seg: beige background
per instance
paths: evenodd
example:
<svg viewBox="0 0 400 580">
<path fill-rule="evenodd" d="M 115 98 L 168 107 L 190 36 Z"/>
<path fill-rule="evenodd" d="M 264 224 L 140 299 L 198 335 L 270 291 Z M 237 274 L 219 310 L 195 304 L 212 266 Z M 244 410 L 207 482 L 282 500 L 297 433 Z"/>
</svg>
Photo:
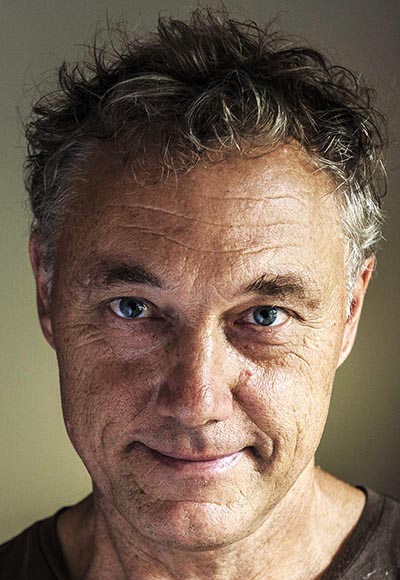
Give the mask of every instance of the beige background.
<svg viewBox="0 0 400 580">
<path fill-rule="evenodd" d="M 81 50 L 80 45 L 88 43 L 98 22 L 105 19 L 107 11 L 111 18 L 126 16 L 133 27 L 152 28 L 160 9 L 185 17 L 191 5 L 168 0 L 149 2 L 90 0 L 0 0 L 0 118 L 1 206 L 0 225 L 1 293 L 2 312 L 0 328 L 0 455 L 0 543 L 36 519 L 46 516 L 59 507 L 76 501 L 90 489 L 89 478 L 65 436 L 59 404 L 57 371 L 54 354 L 41 337 L 36 319 L 33 283 L 27 259 L 28 212 L 25 208 L 21 168 L 25 152 L 17 106 L 23 116 L 28 109 L 35 83 L 47 81 L 50 71 L 65 58 L 74 58 Z M 361 483 L 400 498 L 400 386 L 399 382 L 400 306 L 398 298 L 400 256 L 399 147 L 393 146 L 389 162 L 390 188 L 386 208 L 391 217 L 386 230 L 387 241 L 379 258 L 379 268 L 368 297 L 357 343 L 351 358 L 338 373 L 330 417 L 318 458 L 322 466 L 353 483 Z M 226 4 L 237 14 L 263 22 L 279 12 L 282 25 L 288 32 L 300 35 L 329 52 L 339 62 L 364 73 L 379 91 L 381 107 L 389 114 L 392 137 L 399 139 L 400 119 L 399 108 L 400 2 L 396 0 L 308 0 L 248 0 L 246 4 L 227 0 Z"/>
</svg>

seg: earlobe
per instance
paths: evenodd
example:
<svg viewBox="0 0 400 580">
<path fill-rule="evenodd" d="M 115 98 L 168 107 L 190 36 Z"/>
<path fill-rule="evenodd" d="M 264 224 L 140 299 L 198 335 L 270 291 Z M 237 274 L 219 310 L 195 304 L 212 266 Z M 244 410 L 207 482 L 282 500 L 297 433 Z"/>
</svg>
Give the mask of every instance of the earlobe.
<svg viewBox="0 0 400 580">
<path fill-rule="evenodd" d="M 36 289 L 37 307 L 39 319 L 42 331 L 48 343 L 54 348 L 54 343 L 51 319 L 50 314 L 50 302 L 49 285 L 45 267 L 45 245 L 41 236 L 37 231 L 33 231 L 30 237 L 29 248 L 30 259 L 36 283 Z"/>
<path fill-rule="evenodd" d="M 375 256 L 372 256 L 366 260 L 360 269 L 353 289 L 352 296 L 350 313 L 346 321 L 343 338 L 341 351 L 337 367 L 339 367 L 346 359 L 350 353 L 354 344 L 357 332 L 358 325 L 360 318 L 366 291 L 376 264 Z"/>
</svg>

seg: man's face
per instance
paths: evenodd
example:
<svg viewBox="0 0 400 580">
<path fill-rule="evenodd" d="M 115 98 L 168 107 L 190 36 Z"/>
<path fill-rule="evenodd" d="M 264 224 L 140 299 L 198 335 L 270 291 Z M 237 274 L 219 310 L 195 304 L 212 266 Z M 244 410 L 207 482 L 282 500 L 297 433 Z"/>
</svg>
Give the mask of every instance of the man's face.
<svg viewBox="0 0 400 580">
<path fill-rule="evenodd" d="M 154 186 L 138 186 L 116 162 L 95 165 L 88 180 L 77 182 L 81 199 L 65 225 L 58 249 L 50 316 L 51 331 L 59 361 L 63 407 L 69 435 L 92 477 L 98 495 L 141 535 L 163 544 L 190 549 L 229 543 L 255 531 L 311 464 L 325 424 L 334 374 L 343 354 L 346 337 L 346 281 L 345 256 L 331 180 L 307 163 L 306 155 L 290 146 L 258 158 L 203 166 Z"/>
</svg>

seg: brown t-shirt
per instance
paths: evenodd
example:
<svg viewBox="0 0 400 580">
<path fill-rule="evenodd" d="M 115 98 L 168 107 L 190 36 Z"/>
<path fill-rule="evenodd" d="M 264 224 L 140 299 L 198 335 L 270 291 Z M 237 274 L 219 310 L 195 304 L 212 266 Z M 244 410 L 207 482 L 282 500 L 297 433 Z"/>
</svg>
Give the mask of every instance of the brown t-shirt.
<svg viewBox="0 0 400 580">
<path fill-rule="evenodd" d="M 366 493 L 367 499 L 365 507 L 358 524 L 338 555 L 320 580 L 400 580 L 400 503 L 395 500 L 360 487 Z M 0 580 L 69 580 L 67 570 L 56 530 L 56 518 L 66 507 L 51 517 L 37 522 L 17 536 L 0 546 Z"/>
</svg>

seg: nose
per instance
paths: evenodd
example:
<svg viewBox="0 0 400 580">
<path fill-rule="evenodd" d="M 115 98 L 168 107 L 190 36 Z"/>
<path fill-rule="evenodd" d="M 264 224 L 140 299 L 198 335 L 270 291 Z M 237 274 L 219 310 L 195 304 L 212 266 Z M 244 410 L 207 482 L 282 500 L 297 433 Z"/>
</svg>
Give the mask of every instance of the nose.
<svg viewBox="0 0 400 580">
<path fill-rule="evenodd" d="M 204 425 L 210 422 L 227 420 L 233 411 L 233 397 L 232 390 L 235 383 L 235 366 L 229 359 L 229 350 L 224 338 L 217 331 L 200 333 L 195 330 L 184 331 L 177 341 L 174 349 L 175 363 L 171 364 L 171 370 L 166 379 L 160 386 L 156 402 L 158 413 L 162 416 L 175 418 L 182 426 L 193 428 Z"/>
</svg>

